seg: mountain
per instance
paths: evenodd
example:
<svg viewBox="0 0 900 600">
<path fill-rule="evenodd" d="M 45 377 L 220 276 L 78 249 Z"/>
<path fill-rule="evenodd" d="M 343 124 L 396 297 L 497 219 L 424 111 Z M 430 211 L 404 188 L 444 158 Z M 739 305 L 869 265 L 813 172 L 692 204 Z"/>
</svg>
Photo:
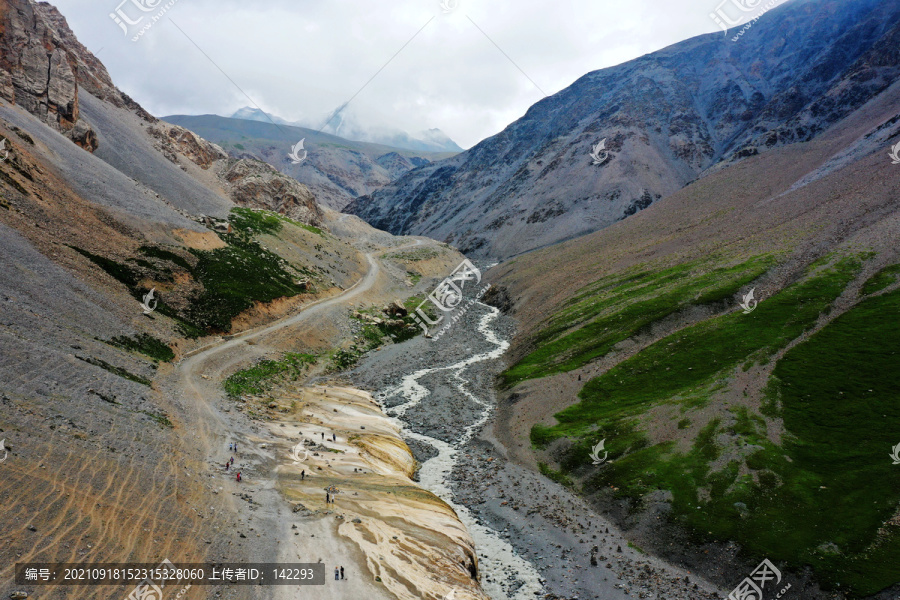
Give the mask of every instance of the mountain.
<svg viewBox="0 0 900 600">
<path fill-rule="evenodd" d="M 900 4 L 883 0 L 795 0 L 766 13 L 736 41 L 720 33 L 700 36 L 619 65 L 589 73 L 559 93 L 540 101 L 502 132 L 453 157 L 412 171 L 386 187 L 357 199 L 345 209 L 377 227 L 396 233 L 419 233 L 452 243 L 475 256 L 506 257 L 603 228 L 628 217 L 722 167 L 785 145 L 810 142 L 887 88 L 899 75 Z M 602 142 L 597 158 L 590 154 Z"/>
<path fill-rule="evenodd" d="M 765 558 L 776 564 L 798 598 L 886 598 L 900 590 L 898 507 L 900 503 L 900 472 L 888 456 L 898 443 L 900 330 L 896 316 L 900 310 L 900 166 L 888 155 L 900 151 L 900 82 L 896 84 L 808 143 L 779 146 L 718 170 L 625 220 L 594 233 L 517 256 L 487 272 L 497 304 L 510 311 L 520 325 L 510 353 L 494 432 L 519 464 L 528 464 L 581 491 L 595 507 L 618 521 L 636 545 L 730 589 Z M 600 466 L 590 454 L 599 443 L 604 461 Z"/>
<path fill-rule="evenodd" d="M 363 125 L 356 120 L 348 117 L 347 108 L 342 109 L 332 114 L 322 131 L 350 140 L 390 146 L 400 149 L 418 152 L 459 152 L 463 150 L 439 129 L 431 129 L 422 132 L 414 137 L 403 131 L 381 127 L 374 127 Z M 289 121 L 256 108 L 244 107 L 232 114 L 231 118 L 265 122 L 298 127 L 304 127 L 303 123 Z"/>
<path fill-rule="evenodd" d="M 233 157 L 252 158 L 263 161 L 308 187 L 321 204 L 338 210 L 358 196 L 370 193 L 388 184 L 407 170 L 448 156 L 448 154 L 405 150 L 389 146 L 348 140 L 337 136 L 287 124 L 274 124 L 257 112 L 252 119 L 227 118 L 214 115 L 191 116 L 175 115 L 164 117 L 164 121 L 184 127 L 221 146 Z M 288 156 L 293 146 L 303 139 L 304 147 L 299 156 L 307 155 L 298 165 Z M 403 158 L 399 161 L 394 161 L 385 169 L 382 158 L 393 154 Z"/>
<path fill-rule="evenodd" d="M 229 118 L 246 120 L 278 124 L 292 126 L 301 126 L 300 123 L 291 122 L 277 116 L 265 112 L 258 108 L 244 107 L 232 113 Z"/>
<path fill-rule="evenodd" d="M 248 518 L 247 509 L 234 503 L 233 490 L 249 501 L 252 489 L 221 468 L 230 455 L 247 485 L 281 489 L 289 478 L 255 462 L 257 450 L 276 443 L 264 430 L 301 408 L 292 396 L 277 405 L 257 387 L 226 395 L 222 384 L 238 370 L 260 384 L 255 372 L 289 369 L 288 393 L 300 391 L 296 378 L 315 369 L 326 373 L 334 354 L 351 361 L 377 346 L 419 330 L 406 310 L 365 330 L 348 316 L 351 287 L 361 308 L 386 316 L 380 307 L 424 289 L 462 260 L 456 251 L 422 240 L 400 240 L 320 205 L 307 187 L 260 160 L 235 157 L 187 129 L 157 120 L 116 88 L 103 65 L 78 42 L 61 14 L 49 4 L 27 0 L 8 0 L 0 5 L 0 316 L 0 498 L 0 551 L 25 562 L 80 561 L 148 563 L 277 560 L 287 543 L 251 539 L 254 528 L 276 531 L 292 519 L 308 529 L 311 513 L 290 494 L 250 502 L 272 507 L 272 521 L 231 528 L 223 538 L 221 526 Z M 367 576 L 376 595 L 391 587 L 407 588 L 410 564 L 421 573 L 415 597 L 443 597 L 452 588 L 481 600 L 474 543 L 450 507 L 412 481 L 416 460 L 393 426 L 363 393 L 354 409 L 361 419 L 351 440 L 386 458 L 384 463 L 356 462 L 377 473 L 384 504 L 397 507 L 396 489 L 412 498 L 405 516 L 392 517 L 388 535 L 417 547 L 417 560 L 398 555 L 397 575 Z M 31 581 L 14 583 L 12 567 L 4 567 L 0 593 L 9 599 L 41 596 Z M 427 259 L 390 263 L 380 273 L 373 256 L 413 244 Z M 140 588 L 119 594 L 101 586 L 74 594 L 85 599 L 143 595 Z M 368 513 L 352 527 L 370 540 Z M 242 453 L 225 449 L 225 440 L 240 440 Z M 179 595 L 206 597 L 188 585 Z M 298 441 L 284 437 L 284 456 Z M 325 461 L 314 477 L 332 475 Z M 441 564 L 441 582 L 429 576 Z M 360 541 L 361 556 L 375 553 Z M 364 491 L 365 512 L 374 496 Z"/>
<path fill-rule="evenodd" d="M 439 129 L 432 129 L 418 133 L 414 136 L 397 128 L 384 125 L 372 125 L 369 118 L 361 116 L 352 105 L 344 104 L 331 113 L 326 119 L 322 130 L 348 139 L 392 146 L 404 149 L 422 152 L 449 152 L 456 153 L 463 150 Z M 378 118 L 379 123 L 387 122 L 387 118 Z"/>
</svg>

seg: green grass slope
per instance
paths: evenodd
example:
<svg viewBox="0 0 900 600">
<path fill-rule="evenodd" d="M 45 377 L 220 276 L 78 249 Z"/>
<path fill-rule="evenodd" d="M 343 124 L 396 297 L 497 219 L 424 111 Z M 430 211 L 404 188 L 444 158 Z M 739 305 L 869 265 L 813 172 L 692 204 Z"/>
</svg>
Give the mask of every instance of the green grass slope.
<svg viewBox="0 0 900 600">
<path fill-rule="evenodd" d="M 863 284 L 857 304 L 806 338 L 860 273 L 871 254 L 829 257 L 809 266 L 801 278 L 761 301 L 750 315 L 738 310 L 705 320 L 662 338 L 583 386 L 578 403 L 556 414 L 557 425 L 532 427 L 532 444 L 559 467 L 542 464 L 542 470 L 556 480 L 581 486 L 586 494 L 604 493 L 631 499 L 638 510 L 644 497 L 664 491 L 670 499 L 672 522 L 692 533 L 699 540 L 736 540 L 747 555 L 779 561 L 799 570 L 809 565 L 823 584 L 859 597 L 872 594 L 900 580 L 900 527 L 889 523 L 900 507 L 900 468 L 892 465 L 888 453 L 900 440 L 900 290 L 886 291 L 895 281 L 897 266 L 884 268 Z M 701 270 L 697 263 L 604 278 L 582 290 L 535 336 L 535 349 L 505 373 L 506 384 L 574 369 L 604 355 L 617 342 L 690 303 L 711 303 L 730 297 L 774 264 L 773 256 L 761 256 L 726 268 Z M 749 398 L 738 378 L 751 370 L 762 371 L 766 377 L 763 398 Z M 605 438 L 610 461 L 599 467 L 592 464 L 591 448 Z M 658 422 L 662 414 L 673 419 L 671 426 Z"/>
</svg>

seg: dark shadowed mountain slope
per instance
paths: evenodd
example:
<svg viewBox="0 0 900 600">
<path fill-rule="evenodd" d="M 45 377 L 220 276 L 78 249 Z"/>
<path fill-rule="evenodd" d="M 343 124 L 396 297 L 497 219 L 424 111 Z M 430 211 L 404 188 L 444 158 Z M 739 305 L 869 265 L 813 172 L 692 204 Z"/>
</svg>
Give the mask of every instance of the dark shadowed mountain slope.
<svg viewBox="0 0 900 600">
<path fill-rule="evenodd" d="M 452 154 L 404 150 L 389 146 L 349 140 L 333 135 L 295 126 L 209 115 L 193 116 L 175 115 L 163 118 L 167 122 L 182 126 L 221 146 L 233 156 L 239 158 L 254 158 L 265 162 L 309 187 L 319 202 L 331 208 L 340 209 L 353 199 L 361 195 L 372 193 L 414 167 L 447 157 Z M 299 157 L 307 156 L 297 165 L 287 155 L 302 138 L 305 147 L 297 153 Z"/>
<path fill-rule="evenodd" d="M 346 210 L 387 231 L 422 234 L 456 244 L 464 251 L 483 256 L 505 257 L 605 227 L 649 206 L 715 167 L 783 145 L 811 140 L 878 94 L 900 74 L 900 3 L 884 0 L 796 0 L 767 13 L 736 41 L 722 33 L 700 36 L 618 66 L 589 73 L 564 90 L 533 105 L 523 117 L 498 134 L 454 157 L 412 171 L 387 187 L 354 201 Z M 589 153 L 604 139 L 605 146 L 593 161 Z"/>
</svg>

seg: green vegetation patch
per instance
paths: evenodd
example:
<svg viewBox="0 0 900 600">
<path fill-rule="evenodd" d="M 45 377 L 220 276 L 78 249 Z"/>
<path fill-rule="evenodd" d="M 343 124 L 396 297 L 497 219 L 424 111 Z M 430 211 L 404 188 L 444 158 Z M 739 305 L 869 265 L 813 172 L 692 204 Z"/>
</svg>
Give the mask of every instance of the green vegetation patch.
<svg viewBox="0 0 900 600">
<path fill-rule="evenodd" d="M 234 232 L 246 238 L 247 235 L 262 234 L 269 234 L 273 235 L 281 231 L 283 224 L 287 223 L 325 237 L 324 231 L 316 227 L 296 220 L 272 211 L 239 207 L 231 210 L 229 221 L 232 225 Z"/>
<path fill-rule="evenodd" d="M 541 473 L 548 478 L 566 487 L 573 487 L 574 483 L 570 477 L 559 471 L 553 469 L 545 463 L 541 462 L 537 464 Z"/>
<path fill-rule="evenodd" d="M 278 383 L 297 379 L 304 373 L 308 366 L 316 363 L 317 357 L 311 354 L 295 353 L 288 353 L 280 360 L 264 360 L 249 368 L 237 372 L 228 377 L 223 384 L 226 392 L 230 397 L 235 398 L 245 395 L 256 395 L 264 393 Z"/>
<path fill-rule="evenodd" d="M 532 442 L 540 448 L 565 437 L 569 444 L 560 457 L 560 475 L 582 474 L 585 492 L 614 488 L 617 495 L 638 500 L 659 489 L 672 494 L 672 518 L 700 540 L 735 540 L 748 555 L 782 561 L 799 570 L 810 564 L 821 581 L 858 597 L 871 595 L 900 580 L 900 526 L 884 524 L 896 514 L 900 498 L 900 471 L 892 463 L 888 453 L 898 442 L 900 379 L 900 290 L 867 299 L 791 350 L 775 365 L 769 387 L 766 414 L 782 418 L 785 430 L 780 447 L 766 437 L 766 418 L 742 406 L 730 408 L 731 418 L 710 420 L 702 429 L 687 452 L 677 452 L 674 441 L 652 445 L 641 429 L 649 409 L 668 404 L 683 406 L 711 394 L 734 369 L 752 362 L 763 362 L 813 326 L 860 270 L 859 260 L 852 257 L 822 268 L 772 297 L 765 298 L 751 315 L 736 313 L 713 319 L 666 337 L 587 384 L 579 395 L 582 402 L 556 415 L 558 426 L 532 428 Z M 606 437 L 610 460 L 601 468 L 591 466 L 591 446 Z"/>
<path fill-rule="evenodd" d="M 163 261 L 167 261 L 182 268 L 186 271 L 190 272 L 193 267 L 189 261 L 184 257 L 174 252 L 161 248 L 150 246 L 143 246 L 139 248 L 139 252 L 149 257 L 156 258 Z"/>
<path fill-rule="evenodd" d="M 402 317 L 385 315 L 376 310 L 359 311 L 378 315 L 384 322 L 380 324 L 375 324 L 363 319 L 356 319 L 364 325 L 361 332 L 362 342 L 351 346 L 347 349 L 340 349 L 333 353 L 330 367 L 332 371 L 341 371 L 353 367 L 362 355 L 386 343 L 388 339 L 396 343 L 402 342 L 417 336 L 423 331 L 412 316 L 417 307 L 423 302 L 423 296 L 413 296 L 403 302 L 408 314 Z M 425 311 L 429 318 L 434 318 L 433 309 L 427 307 Z M 388 321 L 403 322 L 391 325 Z"/>
<path fill-rule="evenodd" d="M 230 214 L 229 220 L 234 230 L 238 232 L 245 232 L 251 234 L 274 234 L 280 231 L 282 227 L 282 221 L 277 214 L 267 211 L 261 211 L 244 208 L 233 208 Z"/>
<path fill-rule="evenodd" d="M 270 302 L 277 298 L 294 296 L 306 290 L 296 282 L 293 275 L 285 269 L 279 256 L 272 252 L 264 249 L 254 241 L 246 241 L 237 236 L 225 236 L 229 245 L 213 250 L 190 250 L 199 259 L 191 274 L 203 284 L 204 290 L 191 304 L 186 313 L 186 320 L 203 330 L 227 332 L 231 330 L 231 320 L 243 311 L 252 307 L 255 302 Z"/>
<path fill-rule="evenodd" d="M 889 450 L 900 442 L 897 424 L 900 420 L 900 332 L 900 291 L 896 291 L 865 300 L 793 349 L 775 366 L 773 387 L 789 437 L 783 447 L 791 462 L 773 461 L 772 469 L 783 485 L 759 506 L 759 513 L 776 515 L 777 529 L 770 525 L 756 535 L 758 551 L 771 549 L 797 564 L 810 563 L 826 581 L 861 596 L 872 595 L 900 580 L 900 526 L 884 526 L 897 512 L 900 501 L 900 468 L 892 464 Z M 834 544 L 840 553 L 817 551 L 823 544 Z"/>
<path fill-rule="evenodd" d="M 736 312 L 700 323 L 660 340 L 635 356 L 621 363 L 603 375 L 588 382 L 579 395 L 581 402 L 556 415 L 559 424 L 551 428 L 536 427 L 535 430 L 550 429 L 553 438 L 583 435 L 588 428 L 630 419 L 660 402 L 690 399 L 714 384 L 717 378 L 748 360 L 765 360 L 815 324 L 818 317 L 840 294 L 859 269 L 859 263 L 852 259 L 845 259 L 833 268 L 797 284 L 759 303 L 755 311 L 748 315 Z"/>
<path fill-rule="evenodd" d="M 887 267 L 881 270 L 864 283 L 861 289 L 861 294 L 868 295 L 879 292 L 893 284 L 897 281 L 897 276 L 900 275 L 900 264 L 896 264 Z"/>
<path fill-rule="evenodd" d="M 141 410 L 140 413 L 148 416 L 161 426 L 165 428 L 174 428 L 174 426 L 167 416 L 160 414 L 155 413 L 148 411 Z"/>
<path fill-rule="evenodd" d="M 143 354 L 155 360 L 166 362 L 173 360 L 175 355 L 171 348 L 164 342 L 146 333 L 142 333 L 131 337 L 125 336 L 118 336 L 111 339 L 107 343 L 113 346 L 121 348 L 126 350 Z"/>
<path fill-rule="evenodd" d="M 687 263 L 656 272 L 636 272 L 604 278 L 584 288 L 562 309 L 551 317 L 546 328 L 539 332 L 532 341 L 535 349 L 502 375 L 503 385 L 510 386 L 527 379 L 543 377 L 576 369 L 606 354 L 618 343 L 631 337 L 650 325 L 691 304 L 711 304 L 731 298 L 742 288 L 762 275 L 774 264 L 774 256 L 764 255 L 730 267 L 709 268 L 699 263 Z"/>
<path fill-rule="evenodd" d="M 102 368 L 122 378 L 148 386 L 152 385 L 149 379 L 133 374 L 123 368 L 112 365 L 98 358 L 88 357 L 90 358 L 76 357 L 78 359 L 88 363 Z"/>
<path fill-rule="evenodd" d="M 298 283 L 288 264 L 276 254 L 263 248 L 252 237 L 251 232 L 277 231 L 286 218 L 260 214 L 247 210 L 249 221 L 234 233 L 221 235 L 227 246 L 213 250 L 189 250 L 195 258 L 194 265 L 185 257 L 166 249 L 147 246 L 139 248 L 140 254 L 157 260 L 159 264 L 140 259 L 129 259 L 124 263 L 75 247 L 71 247 L 89 259 L 118 281 L 127 286 L 132 295 L 140 301 L 147 290 L 137 286 L 144 279 L 173 282 L 173 271 L 185 272 L 203 285 L 203 290 L 195 295 L 185 309 L 175 309 L 159 297 L 156 312 L 176 320 L 180 331 L 188 337 L 197 337 L 204 334 L 231 331 L 231 320 L 258 302 L 270 302 L 278 298 L 294 296 L 307 291 L 306 286 Z"/>
<path fill-rule="evenodd" d="M 116 261 L 73 246 L 68 246 L 78 252 L 90 260 L 119 282 L 124 284 L 130 288 L 134 288 L 140 280 L 139 274 L 132 268 Z"/>
</svg>

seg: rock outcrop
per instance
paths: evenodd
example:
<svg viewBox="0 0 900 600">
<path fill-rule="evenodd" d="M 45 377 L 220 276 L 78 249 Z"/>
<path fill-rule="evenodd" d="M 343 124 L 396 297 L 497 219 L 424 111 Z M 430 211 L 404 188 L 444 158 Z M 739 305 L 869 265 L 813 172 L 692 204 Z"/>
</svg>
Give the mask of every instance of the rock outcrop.
<svg viewBox="0 0 900 600">
<path fill-rule="evenodd" d="M 218 160 L 227 158 L 225 151 L 217 145 L 205 140 L 189 130 L 179 126 L 160 121 L 146 130 L 157 140 L 155 146 L 170 161 L 177 164 L 177 155 L 181 154 L 202 168 L 207 170 Z"/>
<path fill-rule="evenodd" d="M 270 210 L 311 225 L 322 225 L 323 214 L 313 195 L 306 186 L 285 175 L 266 163 L 254 160 L 241 159 L 228 161 L 221 176 L 230 184 L 229 191 L 234 202 L 239 205 Z"/>
<path fill-rule="evenodd" d="M 37 3 L 32 0 L 8 0 L 0 4 L 0 97 L 11 103 L 15 103 L 71 139 L 82 148 L 92 152 L 97 146 L 97 137 L 92 128 L 79 114 L 79 86 L 94 95 L 117 106 L 130 109 L 149 121 L 156 121 L 134 101 L 116 88 L 104 66 L 75 37 L 64 18 L 56 8 L 46 3 Z"/>
</svg>

